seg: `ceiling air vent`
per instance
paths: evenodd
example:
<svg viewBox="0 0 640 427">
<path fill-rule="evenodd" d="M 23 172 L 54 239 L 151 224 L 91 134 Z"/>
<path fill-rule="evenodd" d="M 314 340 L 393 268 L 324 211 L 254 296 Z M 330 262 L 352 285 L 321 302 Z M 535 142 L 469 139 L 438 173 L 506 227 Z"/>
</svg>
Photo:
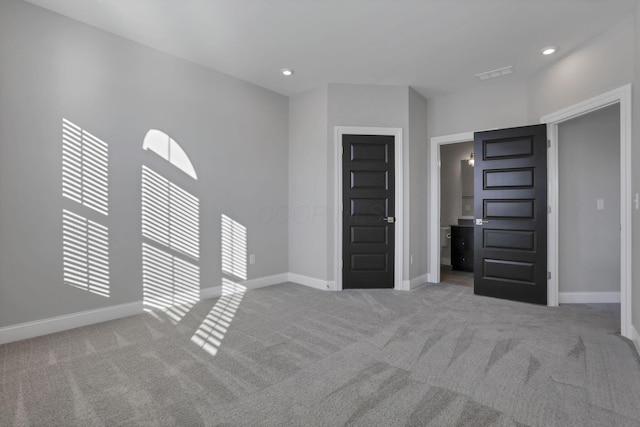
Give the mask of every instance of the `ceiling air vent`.
<svg viewBox="0 0 640 427">
<path fill-rule="evenodd" d="M 514 72 L 513 66 L 509 66 L 501 68 L 481 73 L 475 75 L 480 81 L 491 79 L 508 75 Z"/>
</svg>

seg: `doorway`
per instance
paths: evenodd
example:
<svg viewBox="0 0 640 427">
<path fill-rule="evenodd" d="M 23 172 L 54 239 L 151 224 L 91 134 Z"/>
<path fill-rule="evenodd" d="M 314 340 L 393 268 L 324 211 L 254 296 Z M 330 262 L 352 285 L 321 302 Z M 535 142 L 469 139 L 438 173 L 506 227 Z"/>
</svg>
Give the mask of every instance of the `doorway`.
<svg viewBox="0 0 640 427">
<path fill-rule="evenodd" d="M 342 283 L 343 289 L 394 288 L 395 235 L 395 182 L 394 137 L 390 135 L 369 135 L 350 134 L 342 136 L 342 190 L 343 222 Z"/>
<path fill-rule="evenodd" d="M 559 282 L 559 303 L 620 303 L 620 147 L 618 143 L 620 136 L 620 111 L 618 103 L 567 121 L 558 125 L 559 220 L 558 224 L 559 234 Z"/>
<path fill-rule="evenodd" d="M 620 263 L 621 335 L 631 339 L 631 262 L 632 258 L 631 235 L 631 209 L 632 205 L 631 174 L 631 84 L 611 91 L 543 117 L 540 122 L 547 124 L 550 147 L 548 151 L 548 200 L 549 206 L 547 251 L 549 276 L 547 306 L 558 306 L 558 207 L 559 203 L 558 192 L 558 125 L 563 122 L 614 104 L 620 105 L 620 177 Z M 429 187 L 430 201 L 429 235 L 434 237 L 429 242 L 429 267 L 428 282 L 433 283 L 440 283 L 439 257 L 440 253 L 439 241 L 440 233 L 439 224 L 440 198 L 439 147 L 444 144 L 448 144 L 473 140 L 473 132 L 455 134 L 431 138 L 430 147 L 430 171 L 431 183 Z"/>
<path fill-rule="evenodd" d="M 473 228 L 472 224 L 474 204 L 473 197 L 474 188 L 473 159 L 474 143 L 472 141 L 441 145 L 440 150 L 440 251 L 440 273 L 441 283 L 473 287 Z"/>
<path fill-rule="evenodd" d="M 559 305 L 559 211 L 558 207 L 562 202 L 559 197 L 558 172 L 558 164 L 559 128 L 560 124 L 612 105 L 619 105 L 619 149 L 620 233 L 620 254 L 619 258 L 620 288 L 621 336 L 632 339 L 631 311 L 632 293 L 632 261 L 631 230 L 632 210 L 631 170 L 631 85 L 626 85 L 617 89 L 605 93 L 541 118 L 541 122 L 547 124 L 550 147 L 548 151 L 549 177 L 549 201 L 551 208 L 549 216 L 549 239 L 548 243 L 550 280 L 548 306 L 555 306 Z"/>
<path fill-rule="evenodd" d="M 447 238 L 447 228 L 441 228 L 441 205 L 442 181 L 440 165 L 441 165 L 441 148 L 453 144 L 469 143 L 473 146 L 474 136 L 473 132 L 462 133 L 431 138 L 430 153 L 430 173 L 429 198 L 430 205 L 429 228 L 429 235 L 436 237 L 429 240 L 429 272 L 427 276 L 428 283 L 441 283 L 441 246 Z"/>
</svg>

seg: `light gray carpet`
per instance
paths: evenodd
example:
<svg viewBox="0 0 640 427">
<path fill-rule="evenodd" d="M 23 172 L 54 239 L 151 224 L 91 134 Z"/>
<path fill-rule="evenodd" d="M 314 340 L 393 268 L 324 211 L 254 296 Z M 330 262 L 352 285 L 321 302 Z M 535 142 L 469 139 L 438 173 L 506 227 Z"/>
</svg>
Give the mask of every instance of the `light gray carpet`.
<svg viewBox="0 0 640 427">
<path fill-rule="evenodd" d="M 619 310 L 618 305 L 586 305 L 549 308 L 474 296 L 469 287 L 450 285 L 425 286 L 408 293 L 387 290 L 322 292 L 289 283 L 213 300 L 170 312 L 156 312 L 0 346 L 0 426 L 127 426 L 131 425 L 190 426 L 330 426 L 349 425 L 372 426 L 640 426 L 640 362 L 629 342 L 618 336 Z"/>
</svg>

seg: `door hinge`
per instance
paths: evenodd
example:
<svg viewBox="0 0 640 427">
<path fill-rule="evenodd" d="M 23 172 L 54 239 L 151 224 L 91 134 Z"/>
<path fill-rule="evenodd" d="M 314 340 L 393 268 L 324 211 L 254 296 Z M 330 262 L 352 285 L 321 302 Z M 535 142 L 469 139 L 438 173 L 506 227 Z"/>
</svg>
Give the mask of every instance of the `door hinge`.
<svg viewBox="0 0 640 427">
<path fill-rule="evenodd" d="M 547 272 L 547 277 L 549 281 L 551 278 L 551 272 Z"/>
<path fill-rule="evenodd" d="M 551 212 L 551 206 L 548 206 L 548 214 L 552 213 Z"/>
<path fill-rule="evenodd" d="M 341 147 L 341 154 L 344 154 L 344 147 Z"/>
<path fill-rule="evenodd" d="M 551 141 L 549 138 L 547 141 L 547 147 L 550 148 L 551 146 Z"/>
</svg>

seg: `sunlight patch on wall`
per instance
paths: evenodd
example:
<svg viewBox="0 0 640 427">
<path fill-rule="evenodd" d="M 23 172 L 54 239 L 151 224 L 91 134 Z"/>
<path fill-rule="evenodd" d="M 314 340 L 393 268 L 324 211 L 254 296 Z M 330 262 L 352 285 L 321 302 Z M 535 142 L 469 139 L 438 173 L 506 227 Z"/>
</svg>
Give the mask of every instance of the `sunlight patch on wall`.
<svg viewBox="0 0 640 427">
<path fill-rule="evenodd" d="M 247 229 L 241 224 L 222 213 L 221 218 L 221 260 L 222 272 L 241 280 L 247 280 Z"/>
<path fill-rule="evenodd" d="M 238 309 L 246 291 L 246 287 L 238 284 L 230 280 L 222 278 L 222 295 L 218 300 L 196 332 L 190 340 L 211 355 L 216 355 Z"/>
<path fill-rule="evenodd" d="M 62 194 L 63 198 L 62 231 L 63 283 L 101 296 L 110 297 L 109 269 L 109 228 L 103 224 L 106 220 L 109 205 L 108 192 L 108 146 L 105 142 L 63 117 L 62 122 Z"/>
<path fill-rule="evenodd" d="M 156 129 L 152 129 L 147 132 L 144 139 L 143 146 L 143 150 L 150 150 L 169 162 L 188 175 L 197 180 L 197 176 L 194 168 L 189 158 L 179 144 L 165 133 Z"/>
<path fill-rule="evenodd" d="M 85 206 L 95 210 L 104 215 L 108 215 L 108 147 L 106 143 L 66 119 L 63 119 L 62 186 L 62 192 L 63 196 Z"/>
<path fill-rule="evenodd" d="M 247 288 L 236 281 L 247 279 L 247 231 L 246 227 L 222 213 L 221 218 L 221 241 L 222 273 L 227 276 L 231 276 L 234 280 L 224 277 L 222 279 L 222 295 L 190 340 L 211 355 L 216 355 L 224 337 L 239 307 Z"/>
<path fill-rule="evenodd" d="M 142 170 L 142 235 L 171 249 L 178 251 L 195 259 L 199 259 L 199 199 L 147 167 L 143 165 Z"/>
<path fill-rule="evenodd" d="M 200 256 L 199 235 L 199 199 L 146 166 L 142 166 L 142 193 L 141 198 L 142 208 L 141 212 L 143 244 L 142 248 L 143 292 L 143 303 L 146 310 L 162 308 L 174 322 L 179 322 L 200 296 L 200 270 L 197 264 Z"/>
<path fill-rule="evenodd" d="M 199 267 L 195 265 L 148 244 L 143 243 L 142 248 L 143 280 L 143 302 L 145 309 L 165 308 L 180 304 L 187 304 L 199 301 L 200 293 L 200 274 Z M 177 316 L 177 312 L 173 314 Z"/>
<path fill-rule="evenodd" d="M 99 295 L 108 297 L 110 293 L 109 284 L 109 264 L 108 229 L 102 225 L 63 209 L 63 271 L 64 283 Z"/>
</svg>

